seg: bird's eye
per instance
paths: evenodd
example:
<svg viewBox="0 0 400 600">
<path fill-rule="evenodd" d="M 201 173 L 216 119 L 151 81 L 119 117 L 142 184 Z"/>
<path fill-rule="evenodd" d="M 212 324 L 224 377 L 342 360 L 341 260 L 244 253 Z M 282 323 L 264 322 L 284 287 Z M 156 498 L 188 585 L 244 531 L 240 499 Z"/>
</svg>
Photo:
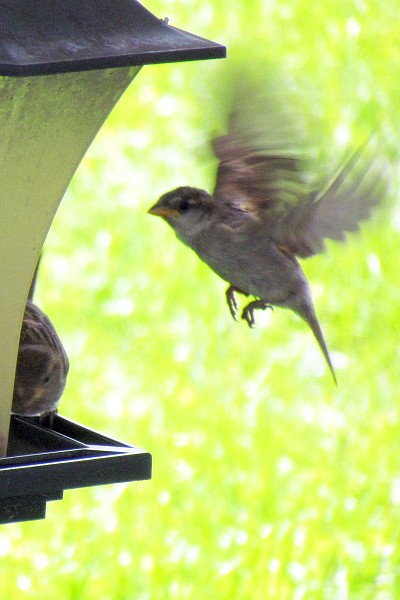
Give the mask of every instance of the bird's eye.
<svg viewBox="0 0 400 600">
<path fill-rule="evenodd" d="M 190 201 L 188 199 L 184 199 L 180 202 L 179 209 L 181 212 L 185 212 L 188 211 L 191 205 Z"/>
</svg>

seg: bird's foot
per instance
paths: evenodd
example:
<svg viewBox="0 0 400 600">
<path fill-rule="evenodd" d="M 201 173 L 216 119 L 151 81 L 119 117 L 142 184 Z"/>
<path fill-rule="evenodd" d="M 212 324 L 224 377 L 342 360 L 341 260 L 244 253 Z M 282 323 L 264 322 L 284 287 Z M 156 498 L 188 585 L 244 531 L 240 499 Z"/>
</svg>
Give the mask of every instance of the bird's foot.
<svg viewBox="0 0 400 600">
<path fill-rule="evenodd" d="M 39 424 L 50 429 L 52 429 L 54 424 L 55 418 L 59 410 L 55 409 L 54 410 L 43 413 L 39 416 Z"/>
<path fill-rule="evenodd" d="M 238 309 L 238 305 L 235 296 L 235 292 L 240 293 L 246 296 L 248 296 L 248 294 L 240 289 L 232 285 L 230 285 L 228 289 L 226 291 L 226 298 L 229 309 L 233 319 L 237 321 L 236 314 Z"/>
<path fill-rule="evenodd" d="M 244 321 L 245 320 L 250 328 L 254 327 L 255 323 L 254 312 L 257 309 L 265 310 L 265 309 L 269 308 L 273 311 L 273 306 L 259 299 L 260 300 L 255 300 L 251 302 L 243 309 L 241 317 Z"/>
</svg>

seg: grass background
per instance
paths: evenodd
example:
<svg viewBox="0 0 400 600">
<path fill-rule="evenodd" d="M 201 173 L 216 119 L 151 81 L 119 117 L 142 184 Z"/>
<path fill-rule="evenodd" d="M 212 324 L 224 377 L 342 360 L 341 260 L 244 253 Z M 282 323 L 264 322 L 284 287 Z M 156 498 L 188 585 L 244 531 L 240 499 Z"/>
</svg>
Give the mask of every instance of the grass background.
<svg viewBox="0 0 400 600">
<path fill-rule="evenodd" d="M 188 183 L 212 190 L 215 163 L 206 145 L 210 134 L 221 127 L 225 73 L 237 64 L 263 74 L 271 60 L 299 83 L 303 102 L 322 144 L 325 160 L 336 166 L 343 138 L 355 141 L 377 127 L 388 139 L 383 150 L 397 163 L 400 47 L 398 36 L 400 9 L 397 0 L 336 0 L 312 5 L 304 0 L 231 0 L 178 1 L 147 0 L 146 7 L 161 18 L 168 15 L 171 24 L 228 45 L 228 60 L 145 67 L 116 107 L 82 163 L 64 199 L 47 240 L 36 300 L 53 319 L 71 358 L 71 370 L 60 413 L 124 441 L 146 448 L 154 455 L 153 481 L 68 491 L 63 501 L 48 504 L 46 520 L 0 527 L 0 596 L 21 599 L 62 600 L 269 599 L 398 599 L 400 587 L 400 414 L 396 390 L 399 382 L 399 212 L 396 182 L 383 208 L 345 245 L 329 244 L 328 253 L 303 263 L 312 287 L 317 310 L 337 370 L 339 387 L 334 387 L 319 350 L 305 324 L 284 310 L 261 316 L 255 331 L 231 321 L 224 300 L 225 285 L 176 240 L 171 230 L 145 212 L 160 194 L 176 185 Z"/>
</svg>

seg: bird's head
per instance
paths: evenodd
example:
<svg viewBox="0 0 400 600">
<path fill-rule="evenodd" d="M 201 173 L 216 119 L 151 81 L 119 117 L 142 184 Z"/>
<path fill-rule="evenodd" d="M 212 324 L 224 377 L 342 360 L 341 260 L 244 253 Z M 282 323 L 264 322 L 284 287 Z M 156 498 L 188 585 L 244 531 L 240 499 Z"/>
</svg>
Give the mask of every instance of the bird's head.
<svg viewBox="0 0 400 600">
<path fill-rule="evenodd" d="M 183 239 L 183 241 L 188 241 L 207 225 L 215 208 L 215 203 L 212 196 L 203 190 L 191 187 L 180 187 L 163 195 L 157 202 L 148 212 L 153 215 L 161 216 L 175 231 L 177 235 Z"/>
<path fill-rule="evenodd" d="M 14 413 L 33 416 L 55 409 L 65 387 L 68 368 L 68 361 L 50 351 L 50 349 L 39 345 L 25 345 L 19 349 L 12 409 Z"/>
</svg>

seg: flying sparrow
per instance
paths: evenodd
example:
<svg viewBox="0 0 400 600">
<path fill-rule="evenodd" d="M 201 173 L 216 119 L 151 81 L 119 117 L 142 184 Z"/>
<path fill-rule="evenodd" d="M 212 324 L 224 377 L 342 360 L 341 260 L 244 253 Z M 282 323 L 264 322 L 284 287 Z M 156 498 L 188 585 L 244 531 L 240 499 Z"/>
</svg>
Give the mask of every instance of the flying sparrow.
<svg viewBox="0 0 400 600">
<path fill-rule="evenodd" d="M 65 387 L 69 368 L 68 358 L 61 342 L 52 324 L 46 315 L 34 304 L 28 299 L 25 311 L 21 332 L 17 363 L 12 406 L 12 412 L 19 415 L 30 416 L 41 416 L 41 422 L 47 422 L 51 425 L 57 410 L 57 406 Z"/>
<path fill-rule="evenodd" d="M 322 185 L 311 180 L 306 168 L 307 141 L 300 126 L 301 117 L 287 107 L 286 98 L 273 90 L 264 98 L 251 89 L 237 94 L 229 119 L 228 134 L 213 140 L 214 153 L 219 160 L 215 189 L 212 195 L 196 187 L 180 187 L 163 195 L 148 213 L 162 217 L 174 230 L 178 238 L 188 246 L 223 279 L 230 283 L 226 295 L 229 311 L 235 319 L 238 308 L 235 292 L 256 298 L 246 305 L 240 316 L 252 327 L 255 323 L 254 310 L 277 306 L 291 309 L 308 323 L 320 347 L 336 384 L 335 373 L 313 304 L 309 285 L 297 258 L 305 258 L 323 251 L 325 238 L 344 241 L 346 232 L 358 230 L 358 223 L 369 216 L 371 207 L 378 203 L 384 194 L 386 178 L 380 160 L 371 158 L 367 144 L 354 153 L 327 183 Z"/>
</svg>

